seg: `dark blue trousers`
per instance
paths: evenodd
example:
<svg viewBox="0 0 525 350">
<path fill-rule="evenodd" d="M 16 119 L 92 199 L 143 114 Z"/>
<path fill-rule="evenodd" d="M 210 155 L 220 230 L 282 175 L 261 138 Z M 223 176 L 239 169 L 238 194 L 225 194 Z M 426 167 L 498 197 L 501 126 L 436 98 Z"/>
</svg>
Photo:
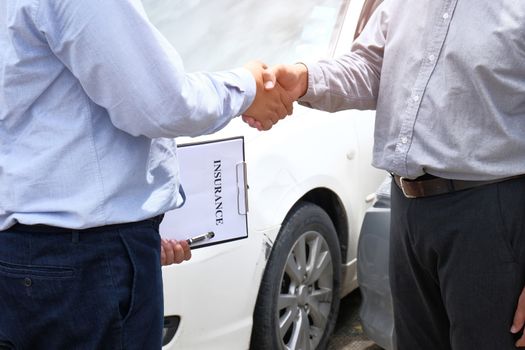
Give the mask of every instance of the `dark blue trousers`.
<svg viewBox="0 0 525 350">
<path fill-rule="evenodd" d="M 160 254 L 159 217 L 139 222 L 77 231 L 34 226 L 16 226 L 0 233 L 0 344 L 0 348 L 23 350 L 124 349 L 160 349 L 163 323 L 163 308 Z"/>
<path fill-rule="evenodd" d="M 513 350 L 515 339 L 510 331 L 517 302 L 525 283 L 525 177 L 457 192 L 431 197 L 412 199 L 406 199 L 396 185 L 392 186 L 390 277 L 394 304 L 395 326 L 398 350 Z"/>
</svg>

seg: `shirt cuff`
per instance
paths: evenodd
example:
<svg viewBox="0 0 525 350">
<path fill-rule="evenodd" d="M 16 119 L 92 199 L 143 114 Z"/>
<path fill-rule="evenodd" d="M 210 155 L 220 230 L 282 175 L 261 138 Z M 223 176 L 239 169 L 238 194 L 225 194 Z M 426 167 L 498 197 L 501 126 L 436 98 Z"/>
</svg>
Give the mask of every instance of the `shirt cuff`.
<svg viewBox="0 0 525 350">
<path fill-rule="evenodd" d="M 302 63 L 307 67 L 308 73 L 308 85 L 306 93 L 297 100 L 301 105 L 310 106 L 309 102 L 314 100 L 317 97 L 316 86 L 323 86 L 326 84 L 322 81 L 324 76 L 319 64 L 315 63 Z"/>
<path fill-rule="evenodd" d="M 231 71 L 233 76 L 237 79 L 238 85 L 237 85 L 242 92 L 244 92 L 244 97 L 243 102 L 239 111 L 239 115 L 243 114 L 246 110 L 250 107 L 254 100 L 256 95 L 256 82 L 252 74 L 248 69 L 244 68 L 238 68 Z"/>
</svg>

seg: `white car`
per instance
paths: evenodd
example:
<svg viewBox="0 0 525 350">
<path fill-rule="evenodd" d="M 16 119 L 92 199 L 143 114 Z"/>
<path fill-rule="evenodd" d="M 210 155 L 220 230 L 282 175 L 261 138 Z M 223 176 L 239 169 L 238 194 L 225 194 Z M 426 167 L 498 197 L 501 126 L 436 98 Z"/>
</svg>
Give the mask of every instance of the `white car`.
<svg viewBox="0 0 525 350">
<path fill-rule="evenodd" d="M 280 122 L 266 133 L 251 129 L 238 118 L 221 131 L 210 136 L 193 139 L 178 139 L 179 143 L 244 136 L 249 204 L 247 238 L 194 250 L 191 261 L 164 268 L 165 328 L 163 343 L 166 349 L 198 350 L 293 349 L 324 349 L 336 321 L 340 298 L 357 287 L 356 270 L 357 241 L 364 215 L 371 203 L 367 195 L 374 192 L 386 174 L 371 167 L 374 115 L 372 111 L 348 111 L 330 114 L 295 105 L 293 115 Z M 285 1 L 227 0 L 191 0 L 177 1 L 143 0 L 147 12 L 153 22 L 181 54 L 188 70 L 218 70 L 239 66 L 252 59 L 259 59 L 269 64 L 314 60 L 339 54 L 349 49 L 357 29 L 362 27 L 368 15 L 361 16 L 363 7 L 371 6 L 368 0 L 289 0 Z"/>
</svg>

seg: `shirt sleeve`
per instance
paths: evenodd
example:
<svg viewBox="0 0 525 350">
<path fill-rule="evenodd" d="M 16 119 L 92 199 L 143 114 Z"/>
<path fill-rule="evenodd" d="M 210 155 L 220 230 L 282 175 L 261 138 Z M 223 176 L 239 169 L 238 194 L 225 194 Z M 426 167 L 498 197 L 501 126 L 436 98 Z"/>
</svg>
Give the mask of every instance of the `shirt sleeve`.
<svg viewBox="0 0 525 350">
<path fill-rule="evenodd" d="M 182 61 L 174 48 L 149 21 L 139 0 L 42 0 L 35 19 L 54 53 L 80 82 L 87 95 L 97 104 L 107 109 L 113 124 L 117 127 L 135 136 L 144 135 L 151 138 L 162 137 L 195 136 L 214 132 L 227 124 L 233 116 L 242 114 L 253 101 L 256 89 L 255 80 L 247 69 L 241 68 L 229 71 L 210 73 L 185 73 Z"/>
<path fill-rule="evenodd" d="M 308 70 L 308 89 L 306 94 L 300 99 L 300 103 L 309 107 L 333 112 L 346 109 L 375 109 L 377 100 L 388 24 L 388 19 L 385 0 L 376 10 L 360 35 L 353 43 L 351 51 L 335 59 L 324 60 L 311 64 L 307 64 Z"/>
</svg>

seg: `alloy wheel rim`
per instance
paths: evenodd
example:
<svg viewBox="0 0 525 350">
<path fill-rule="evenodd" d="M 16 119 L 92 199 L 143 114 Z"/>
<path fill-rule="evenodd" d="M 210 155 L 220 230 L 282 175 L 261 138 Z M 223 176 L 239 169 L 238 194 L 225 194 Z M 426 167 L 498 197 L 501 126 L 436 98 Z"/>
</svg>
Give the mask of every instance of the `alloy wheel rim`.
<svg viewBox="0 0 525 350">
<path fill-rule="evenodd" d="M 281 283 L 277 309 L 278 331 L 283 349 L 296 350 L 313 350 L 318 346 L 327 325 L 333 297 L 333 261 L 326 241 L 320 233 L 315 231 L 308 231 L 301 235 L 292 248 L 287 258 L 286 263 L 281 275 Z"/>
</svg>

